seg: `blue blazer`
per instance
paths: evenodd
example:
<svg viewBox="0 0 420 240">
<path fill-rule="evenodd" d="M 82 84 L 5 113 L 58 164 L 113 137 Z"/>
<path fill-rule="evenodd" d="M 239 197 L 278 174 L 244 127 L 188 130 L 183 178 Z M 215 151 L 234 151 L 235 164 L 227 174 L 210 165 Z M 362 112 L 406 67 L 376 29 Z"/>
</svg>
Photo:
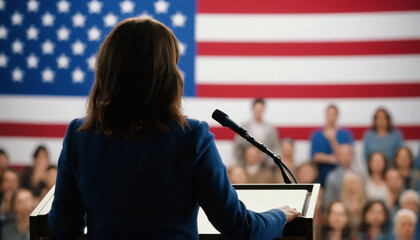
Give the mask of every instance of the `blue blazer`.
<svg viewBox="0 0 420 240">
<path fill-rule="evenodd" d="M 279 208 L 262 213 L 256 213 L 246 209 L 243 203 L 239 201 L 236 192 L 229 182 L 226 170 L 214 142 L 214 135 L 210 133 L 208 124 L 187 118 L 188 126 L 183 130 L 174 122 L 169 131 L 153 130 L 146 130 L 140 140 L 131 140 L 121 137 L 111 138 L 102 133 L 76 131 L 85 119 L 75 119 L 69 123 L 58 163 L 58 171 L 54 201 L 48 217 L 48 224 L 54 236 L 59 239 L 72 239 L 81 234 L 84 228 L 86 215 L 89 239 L 198 239 L 197 222 L 198 207 L 201 206 L 216 229 L 231 239 L 271 239 L 281 237 L 286 220 L 285 214 Z"/>
</svg>

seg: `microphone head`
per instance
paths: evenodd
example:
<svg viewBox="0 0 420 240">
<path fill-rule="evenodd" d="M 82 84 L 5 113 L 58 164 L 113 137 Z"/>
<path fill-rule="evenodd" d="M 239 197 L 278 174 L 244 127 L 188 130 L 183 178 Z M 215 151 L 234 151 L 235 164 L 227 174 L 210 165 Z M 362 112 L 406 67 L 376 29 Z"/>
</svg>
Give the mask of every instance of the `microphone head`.
<svg viewBox="0 0 420 240">
<path fill-rule="evenodd" d="M 223 112 L 218 109 L 217 109 L 213 112 L 212 117 L 212 118 L 218 122 L 223 126 L 225 126 L 228 118 L 229 118 L 229 116 Z"/>
</svg>

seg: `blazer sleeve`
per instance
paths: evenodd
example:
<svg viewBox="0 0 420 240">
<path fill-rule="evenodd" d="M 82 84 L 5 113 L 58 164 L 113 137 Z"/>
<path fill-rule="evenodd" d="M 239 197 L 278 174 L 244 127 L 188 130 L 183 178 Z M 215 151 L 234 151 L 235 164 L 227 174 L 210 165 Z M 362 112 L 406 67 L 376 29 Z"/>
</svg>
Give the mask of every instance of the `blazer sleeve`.
<svg viewBox="0 0 420 240">
<path fill-rule="evenodd" d="M 272 239 L 281 237 L 286 221 L 286 214 L 277 208 L 263 213 L 257 213 L 246 209 L 245 205 L 239 200 L 236 192 L 230 183 L 227 174 L 226 169 L 221 159 L 214 142 L 214 136 L 210 133 L 208 124 L 204 122 L 200 122 L 194 130 L 194 140 L 193 142 L 196 159 L 193 176 L 195 194 L 199 204 L 205 212 L 208 218 L 215 228 L 230 239 Z"/>
<path fill-rule="evenodd" d="M 62 150 L 59 157 L 58 164 L 57 175 L 54 198 L 51 210 L 48 215 L 48 224 L 53 236 L 58 239 L 74 239 L 82 234 L 85 225 L 84 216 L 84 209 L 80 192 L 78 188 L 76 180 L 73 174 L 72 163 L 72 139 L 74 131 L 76 131 L 75 127 L 77 119 L 74 119 L 68 126 L 64 140 Z"/>
</svg>

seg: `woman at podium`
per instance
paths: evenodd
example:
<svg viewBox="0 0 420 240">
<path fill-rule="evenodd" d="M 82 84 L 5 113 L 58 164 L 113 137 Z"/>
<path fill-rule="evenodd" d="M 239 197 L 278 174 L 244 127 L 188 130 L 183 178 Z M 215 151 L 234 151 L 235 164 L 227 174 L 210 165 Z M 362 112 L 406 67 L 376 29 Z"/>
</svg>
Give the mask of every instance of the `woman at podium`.
<svg viewBox="0 0 420 240">
<path fill-rule="evenodd" d="M 86 223 L 88 231 L 88 239 L 198 239 L 197 224 L 198 207 L 201 206 L 217 230 L 231 239 L 271 239 L 281 237 L 284 225 L 299 215 L 296 210 L 284 207 L 261 213 L 250 212 L 239 199 L 230 183 L 207 123 L 187 118 L 181 112 L 181 100 L 183 88 L 183 79 L 177 67 L 179 56 L 178 42 L 173 33 L 158 21 L 148 18 L 130 18 L 119 23 L 105 39 L 97 55 L 97 65 L 94 83 L 88 100 L 86 117 L 71 121 L 67 129 L 58 163 L 58 170 L 54 200 L 48 219 L 49 228 L 56 239 L 73 239 L 82 233 Z"/>
</svg>

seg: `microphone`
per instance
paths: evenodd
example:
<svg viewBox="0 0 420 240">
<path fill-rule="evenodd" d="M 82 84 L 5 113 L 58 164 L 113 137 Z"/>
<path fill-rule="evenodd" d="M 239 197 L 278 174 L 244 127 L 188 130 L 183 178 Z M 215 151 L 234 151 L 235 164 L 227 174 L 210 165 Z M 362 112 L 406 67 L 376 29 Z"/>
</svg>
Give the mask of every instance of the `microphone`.
<svg viewBox="0 0 420 240">
<path fill-rule="evenodd" d="M 212 118 L 221 124 L 222 126 L 230 128 L 232 130 L 239 135 L 245 138 L 248 136 L 247 131 L 242 127 L 241 127 L 231 120 L 228 115 L 218 109 L 217 109 L 213 112 L 212 117 Z"/>
<path fill-rule="evenodd" d="M 218 122 L 223 126 L 229 128 L 249 142 L 263 152 L 273 159 L 275 163 L 279 168 L 284 179 L 285 183 L 292 183 L 289 177 L 284 169 L 288 170 L 287 171 L 294 180 L 295 184 L 297 181 L 295 177 L 288 167 L 281 160 L 280 156 L 276 155 L 263 144 L 254 139 L 253 137 L 248 134 L 247 130 L 242 127 L 238 125 L 230 119 L 228 115 L 218 109 L 217 109 L 212 113 L 212 118 Z"/>
</svg>

